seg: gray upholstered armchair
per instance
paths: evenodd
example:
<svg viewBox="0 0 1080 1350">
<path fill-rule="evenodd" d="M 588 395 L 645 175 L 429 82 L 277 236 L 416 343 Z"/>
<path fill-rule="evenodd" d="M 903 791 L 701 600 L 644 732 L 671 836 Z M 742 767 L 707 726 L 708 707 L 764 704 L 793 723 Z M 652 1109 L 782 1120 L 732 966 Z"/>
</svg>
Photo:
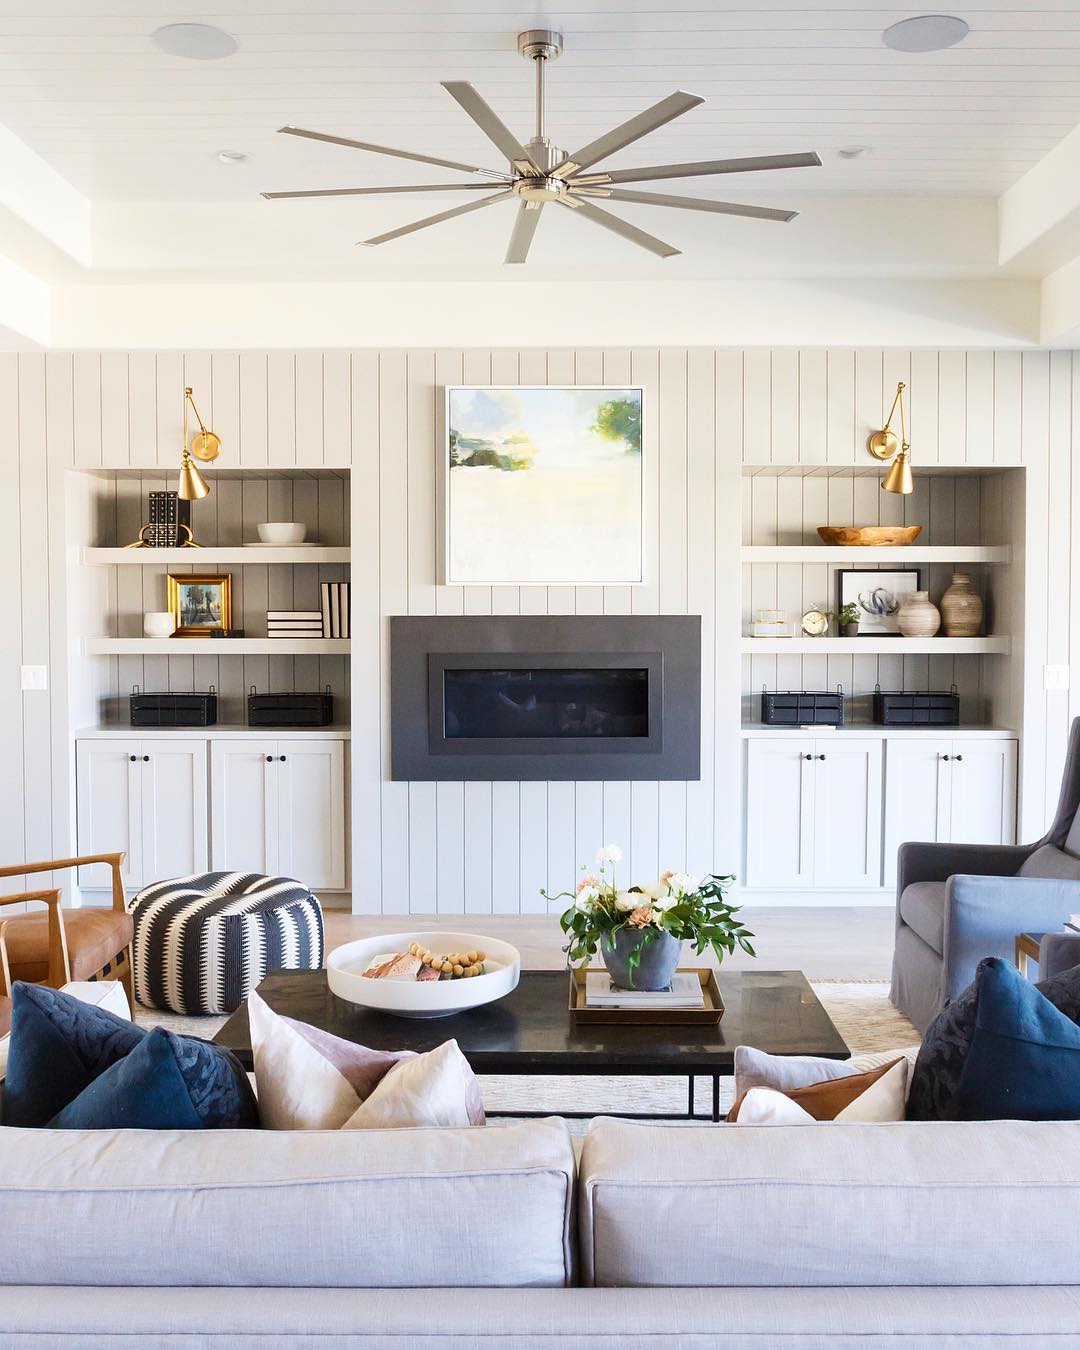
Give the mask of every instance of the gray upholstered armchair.
<svg viewBox="0 0 1080 1350">
<path fill-rule="evenodd" d="M 979 961 L 992 955 L 1012 961 L 1018 932 L 1059 930 L 1070 914 L 1080 910 L 1080 720 L 1072 723 L 1059 804 L 1049 832 L 1035 844 L 1010 846 L 920 843 L 904 843 L 898 853 L 896 931 L 890 999 L 921 1030 L 972 981 Z"/>
</svg>

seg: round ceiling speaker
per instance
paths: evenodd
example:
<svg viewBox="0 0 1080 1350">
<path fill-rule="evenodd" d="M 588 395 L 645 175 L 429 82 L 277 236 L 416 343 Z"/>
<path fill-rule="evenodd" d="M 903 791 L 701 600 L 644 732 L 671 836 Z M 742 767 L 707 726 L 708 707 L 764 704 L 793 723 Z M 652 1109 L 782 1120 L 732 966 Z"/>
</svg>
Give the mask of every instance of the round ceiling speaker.
<svg viewBox="0 0 1080 1350">
<path fill-rule="evenodd" d="M 969 24 L 959 17 L 937 14 L 912 17 L 895 23 L 883 31 L 884 44 L 893 50 L 915 53 L 938 51 L 954 46 L 966 38 L 970 30 Z"/>
<path fill-rule="evenodd" d="M 160 27 L 151 34 L 152 41 L 167 54 L 194 60 L 215 60 L 230 56 L 239 50 L 239 42 L 233 35 L 215 26 L 197 23 L 176 23 Z"/>
</svg>

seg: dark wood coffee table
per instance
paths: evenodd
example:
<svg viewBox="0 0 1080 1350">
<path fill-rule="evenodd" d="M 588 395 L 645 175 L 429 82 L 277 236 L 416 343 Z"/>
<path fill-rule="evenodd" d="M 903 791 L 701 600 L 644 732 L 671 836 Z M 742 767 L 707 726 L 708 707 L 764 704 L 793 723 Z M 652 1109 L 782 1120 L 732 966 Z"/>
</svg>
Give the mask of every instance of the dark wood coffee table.
<svg viewBox="0 0 1080 1350">
<path fill-rule="evenodd" d="M 617 1112 L 620 1116 L 642 1119 L 719 1119 L 720 1077 L 733 1073 L 735 1045 L 748 1044 L 772 1054 L 848 1059 L 851 1053 L 803 974 L 797 971 L 721 971 L 717 976 L 726 1011 L 716 1026 L 581 1026 L 569 1014 L 567 972 L 525 971 L 516 990 L 504 999 L 466 1013 L 440 1019 L 403 1019 L 350 1004 L 330 992 L 325 971 L 273 972 L 258 987 L 259 995 L 278 1013 L 319 1028 L 336 1036 L 377 1049 L 406 1049 L 425 1052 L 453 1037 L 476 1073 L 499 1075 L 561 1075 L 686 1076 L 689 1082 L 687 1111 L 677 1117 L 666 1113 Z M 213 1040 L 234 1052 L 249 1071 L 253 1064 L 246 1004 L 230 1017 Z M 694 1079 L 700 1075 L 712 1079 L 712 1113 L 694 1113 Z M 499 1115 L 588 1117 L 592 1112 L 507 1112 Z"/>
</svg>

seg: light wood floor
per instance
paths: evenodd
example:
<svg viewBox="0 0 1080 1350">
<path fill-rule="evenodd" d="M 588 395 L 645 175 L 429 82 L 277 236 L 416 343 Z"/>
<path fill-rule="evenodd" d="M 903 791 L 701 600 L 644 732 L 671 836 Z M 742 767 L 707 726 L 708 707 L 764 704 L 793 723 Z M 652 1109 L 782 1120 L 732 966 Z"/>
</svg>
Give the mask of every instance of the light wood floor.
<svg viewBox="0 0 1080 1350">
<path fill-rule="evenodd" d="M 755 935 L 756 961 L 740 953 L 729 959 L 734 967 L 757 965 L 761 969 L 800 969 L 812 980 L 888 980 L 893 946 L 894 913 L 891 907 L 746 908 L 741 912 L 746 925 Z M 555 917 L 491 915 L 449 916 L 357 916 L 329 909 L 325 914 L 328 949 L 352 940 L 383 933 L 427 931 L 460 931 L 484 934 L 510 942 L 520 950 L 524 968 L 557 969 L 564 964 L 561 933 Z"/>
</svg>

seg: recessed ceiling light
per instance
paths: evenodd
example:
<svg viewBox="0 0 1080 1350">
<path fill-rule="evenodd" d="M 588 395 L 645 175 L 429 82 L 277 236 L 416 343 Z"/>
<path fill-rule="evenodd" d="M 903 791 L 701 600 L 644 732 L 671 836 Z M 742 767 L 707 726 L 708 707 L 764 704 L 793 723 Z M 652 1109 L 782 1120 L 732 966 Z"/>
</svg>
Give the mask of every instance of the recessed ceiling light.
<svg viewBox="0 0 1080 1350">
<path fill-rule="evenodd" d="M 221 163 L 228 165 L 235 165 L 246 161 L 249 157 L 247 152 L 232 150 L 224 150 L 219 152 L 217 157 Z"/>
<path fill-rule="evenodd" d="M 921 53 L 945 49 L 960 43 L 968 34 L 971 28 L 966 21 L 958 17 L 939 14 L 930 14 L 906 19 L 893 24 L 884 31 L 883 38 L 885 45 L 896 51 Z"/>
<path fill-rule="evenodd" d="M 853 160 L 870 153 L 871 147 L 863 145 L 849 145 L 838 149 L 837 152 L 838 157 L 845 160 Z"/>
<path fill-rule="evenodd" d="M 176 23 L 160 27 L 151 34 L 152 40 L 160 49 L 168 54 L 194 60 L 214 60 L 230 56 L 239 49 L 239 42 L 233 35 L 215 26 L 196 23 Z"/>
</svg>

